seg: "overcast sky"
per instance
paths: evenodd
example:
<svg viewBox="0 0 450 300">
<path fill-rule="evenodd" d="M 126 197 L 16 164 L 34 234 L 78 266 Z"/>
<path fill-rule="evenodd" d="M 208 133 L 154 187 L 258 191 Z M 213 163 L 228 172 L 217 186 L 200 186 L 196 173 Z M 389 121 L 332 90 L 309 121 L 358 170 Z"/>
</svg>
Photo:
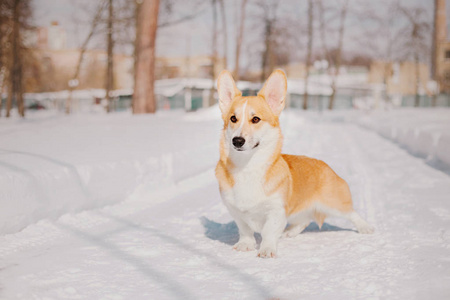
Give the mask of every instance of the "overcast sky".
<svg viewBox="0 0 450 300">
<path fill-rule="evenodd" d="M 196 8 L 204 6 L 203 13 L 196 19 L 171 27 L 158 30 L 157 55 L 172 56 L 211 54 L 211 16 L 210 1 L 206 1 L 195 6 Z M 66 30 L 68 39 L 68 47 L 75 48 L 79 46 L 87 34 L 89 20 L 92 16 L 92 11 L 99 0 L 33 0 L 35 9 L 34 18 L 36 26 L 47 26 L 53 21 L 57 21 Z M 296 19 L 299 23 L 306 22 L 306 0 L 281 0 L 279 13 L 280 17 Z M 259 29 L 250 24 L 256 13 L 253 8 L 247 14 L 247 34 L 244 38 L 245 42 L 243 53 L 244 58 L 247 62 L 252 56 L 252 45 L 256 45 L 261 38 L 258 32 Z M 229 40 L 228 51 L 231 64 L 234 56 L 234 33 L 235 3 L 239 0 L 225 0 L 228 23 L 227 27 Z M 358 52 L 360 45 L 355 40 L 358 24 L 350 20 L 346 37 L 345 51 Z M 419 5 L 427 9 L 430 19 L 433 11 L 434 0 L 403 0 L 402 3 L 406 5 Z M 189 14 L 189 10 L 193 10 L 192 3 L 199 3 L 195 1 L 181 1 L 174 8 L 181 7 L 179 14 Z M 356 3 L 366 2 L 377 10 L 383 10 L 382 1 L 352 0 Z M 91 47 L 101 47 L 105 44 L 103 37 L 98 37 L 91 43 Z M 121 51 L 132 51 L 130 47 L 121 47 Z M 447 15 L 450 15 L 450 7 L 447 3 Z M 299 57 L 303 55 L 302 49 L 298 49 Z M 218 50 L 222 52 L 221 44 Z"/>
</svg>

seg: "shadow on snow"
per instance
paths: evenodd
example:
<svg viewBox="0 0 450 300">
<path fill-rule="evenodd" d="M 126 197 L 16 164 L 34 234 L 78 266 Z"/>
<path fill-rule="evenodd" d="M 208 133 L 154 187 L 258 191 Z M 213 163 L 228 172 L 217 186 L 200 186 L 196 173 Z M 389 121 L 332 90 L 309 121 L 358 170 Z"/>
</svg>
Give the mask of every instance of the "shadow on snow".
<svg viewBox="0 0 450 300">
<path fill-rule="evenodd" d="M 211 220 L 203 216 L 200 220 L 205 230 L 205 236 L 212 240 L 216 240 L 228 245 L 233 245 L 238 242 L 239 238 L 239 233 L 237 225 L 234 221 L 224 224 L 219 223 Z M 311 222 L 302 232 L 302 234 L 313 232 L 322 232 L 345 231 L 351 231 L 356 232 L 355 230 L 343 228 L 326 223 L 325 222 L 321 228 L 314 222 Z M 258 245 L 261 241 L 261 236 L 258 234 L 254 234 Z"/>
</svg>

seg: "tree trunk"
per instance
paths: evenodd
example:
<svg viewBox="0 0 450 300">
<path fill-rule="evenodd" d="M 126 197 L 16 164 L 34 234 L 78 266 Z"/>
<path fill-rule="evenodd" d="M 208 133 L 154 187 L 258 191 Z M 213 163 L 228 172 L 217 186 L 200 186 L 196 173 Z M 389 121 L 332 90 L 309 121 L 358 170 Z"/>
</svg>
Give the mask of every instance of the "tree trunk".
<svg viewBox="0 0 450 300">
<path fill-rule="evenodd" d="M 8 95 L 6 105 L 6 117 L 9 118 L 10 116 L 10 112 L 12 107 L 13 95 L 13 91 L 14 89 L 12 84 L 12 80 L 11 79 L 8 88 Z M 11 74 L 10 75 L 11 77 Z"/>
<path fill-rule="evenodd" d="M 113 7 L 113 0 L 109 0 L 109 10 L 108 21 L 107 44 L 107 63 L 106 82 L 106 86 L 105 90 L 106 94 L 106 111 L 109 113 L 111 109 L 111 103 L 110 94 L 114 87 L 113 58 L 113 49 L 114 45 L 113 38 L 113 18 L 114 14 Z"/>
<path fill-rule="evenodd" d="M 336 84 L 337 78 L 339 74 L 339 70 L 341 65 L 341 58 L 342 54 L 343 42 L 345 27 L 346 16 L 348 8 L 348 0 L 346 0 L 343 7 L 341 11 L 340 22 L 339 32 L 338 39 L 338 46 L 336 56 L 335 71 L 332 78 L 332 82 L 331 86 L 332 90 L 332 93 L 330 97 L 330 100 L 328 109 L 331 110 L 333 109 L 336 92 Z"/>
<path fill-rule="evenodd" d="M 3 100 L 3 96 L 2 92 L 0 92 L 0 117 L 2 116 L 2 112 Z M 0 91 L 2 91 L 3 91 L 3 87 L 0 83 Z"/>
<path fill-rule="evenodd" d="M 138 1 L 134 1 L 135 5 L 134 20 L 135 18 L 135 35 L 136 37 L 134 41 L 134 49 L 133 56 L 134 60 L 133 71 L 133 76 L 134 82 L 136 82 L 137 76 L 137 71 L 136 73 L 137 68 L 138 44 L 138 39 L 137 37 L 141 35 L 141 32 L 138 20 L 139 15 L 139 11 L 141 10 L 142 3 Z M 134 100 L 132 100 L 131 104 L 131 108 L 134 113 Z"/>
<path fill-rule="evenodd" d="M 22 55 L 23 53 L 21 47 L 19 22 L 20 18 L 20 4 L 21 0 L 15 0 L 14 8 L 13 43 L 13 49 L 12 47 L 13 55 L 13 64 L 14 82 L 13 86 L 15 90 L 14 92 L 18 108 L 18 112 L 21 117 L 25 117 L 23 98 L 23 89 L 22 91 L 23 81 Z"/>
<path fill-rule="evenodd" d="M 384 62 L 383 73 L 383 78 L 384 92 L 383 99 L 385 103 L 390 103 L 390 98 L 388 92 L 388 83 L 389 85 L 388 79 L 390 75 L 390 65 L 391 67 L 390 61 L 388 62 Z M 377 106 L 376 108 L 378 108 Z"/>
<path fill-rule="evenodd" d="M 320 0 L 316 3 L 318 3 L 319 11 L 319 17 L 320 33 L 320 37 L 322 45 L 322 47 L 325 53 L 325 57 L 328 62 L 329 67 L 332 63 L 331 55 L 326 42 L 325 31 L 325 25 L 324 14 L 325 14 L 322 0 Z"/>
<path fill-rule="evenodd" d="M 312 49 L 313 43 L 313 0 L 309 0 L 308 3 L 308 37 L 307 50 L 306 67 L 305 82 L 304 89 L 303 108 L 305 111 L 308 107 L 308 87 L 309 75 L 309 71 L 311 64 Z"/>
<path fill-rule="evenodd" d="M 431 105 L 432 107 L 436 107 L 437 103 L 437 99 L 438 95 L 437 92 L 434 92 L 432 96 L 431 103 Z"/>
<path fill-rule="evenodd" d="M 155 46 L 158 20 L 159 4 L 159 0 L 143 0 L 138 15 L 137 22 L 138 32 L 136 44 L 136 55 L 135 84 L 133 96 L 133 114 L 152 113 L 156 112 L 156 100 L 154 91 L 155 71 Z"/>
<path fill-rule="evenodd" d="M 2 96 L 4 79 L 3 60 L 3 56 L 4 54 L 3 47 L 0 47 L 0 118 L 2 115 L 3 95 Z M 2 31 L 3 25 L 3 15 L 0 11 L 0 44 L 3 45 L 3 29 Z"/>
<path fill-rule="evenodd" d="M 25 108 L 23 94 L 23 73 L 21 69 L 19 72 L 20 76 L 18 82 L 17 91 L 16 96 L 17 94 L 17 98 L 18 112 L 21 117 L 25 117 Z"/>
<path fill-rule="evenodd" d="M 261 82 L 264 82 L 267 78 L 268 74 L 267 70 L 267 66 L 268 66 L 271 54 L 271 46 L 272 24 L 273 26 L 272 21 L 268 19 L 267 21 L 266 19 L 265 30 L 265 47 L 262 58 L 262 63 L 261 67 L 262 71 L 261 76 Z"/>
<path fill-rule="evenodd" d="M 213 104 L 215 100 L 214 98 L 215 88 L 216 69 L 217 59 L 217 13 L 216 0 L 212 0 L 211 5 L 212 3 L 213 20 L 212 41 L 212 46 L 211 67 L 211 71 L 212 85 L 210 90 L 209 99 L 209 105 Z"/>
<path fill-rule="evenodd" d="M 331 87 L 332 91 L 329 101 L 329 105 L 328 109 L 331 110 L 332 110 L 334 106 L 334 102 L 336 93 L 336 76 L 333 76 L 332 81 Z M 338 72 L 337 70 L 336 72 Z"/>
<path fill-rule="evenodd" d="M 416 79 L 415 90 L 415 101 L 414 105 L 415 107 L 419 107 L 420 103 L 419 86 L 420 88 L 420 72 L 419 57 L 417 51 L 416 51 L 414 55 L 415 63 L 415 75 Z"/>
<path fill-rule="evenodd" d="M 227 56 L 228 50 L 228 42 L 227 44 L 228 38 L 227 31 L 226 12 L 224 2 L 224 0 L 219 0 L 220 5 L 221 9 L 221 15 L 223 31 L 223 46 L 224 64 L 224 68 L 227 69 L 228 68 L 227 63 L 227 62 L 228 54 Z"/>
<path fill-rule="evenodd" d="M 10 84 L 9 82 L 10 87 L 8 97 L 7 108 L 7 112 L 6 116 L 9 117 L 12 105 L 13 97 L 16 101 L 19 115 L 24 117 L 25 113 L 23 98 L 22 82 L 23 78 L 22 59 L 21 55 L 22 53 L 20 45 L 20 30 L 19 26 L 20 8 L 20 0 L 15 0 L 13 10 L 13 17 L 12 40 L 12 58 L 10 74 L 9 73 Z"/>
<path fill-rule="evenodd" d="M 446 42 L 447 38 L 446 13 L 446 0 L 434 0 L 434 8 L 433 33 L 432 44 L 431 67 L 431 78 L 439 83 L 442 79 L 439 74 L 438 70 L 439 54 L 439 49 L 443 42 Z M 433 101 L 433 106 L 435 106 L 435 101 Z M 438 91 L 434 93 L 440 93 L 439 89 Z M 433 97 L 434 99 L 437 97 Z"/>
<path fill-rule="evenodd" d="M 236 55 L 235 62 L 234 75 L 236 82 L 239 81 L 239 73 L 240 55 L 243 38 L 244 29 L 245 21 L 245 9 L 247 1 L 248 0 L 241 0 L 241 12 L 239 29 L 238 36 L 236 43 Z"/>
</svg>

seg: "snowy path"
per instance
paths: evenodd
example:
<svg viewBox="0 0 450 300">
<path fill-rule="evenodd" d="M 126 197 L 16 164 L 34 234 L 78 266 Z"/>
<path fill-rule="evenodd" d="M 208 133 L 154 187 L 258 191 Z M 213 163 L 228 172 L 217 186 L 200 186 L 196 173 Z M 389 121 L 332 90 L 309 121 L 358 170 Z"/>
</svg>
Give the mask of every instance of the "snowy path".
<svg viewBox="0 0 450 300">
<path fill-rule="evenodd" d="M 341 219 L 328 219 L 320 233 L 314 222 L 297 238 L 279 240 L 279 258 L 263 260 L 256 257 L 256 252 L 244 253 L 232 251 L 231 246 L 238 238 L 237 228 L 221 202 L 212 169 L 181 180 L 177 185 L 114 205 L 100 209 L 65 215 L 56 221 L 42 221 L 18 233 L 0 237 L 0 299 L 7 299 L 227 299 L 303 299 L 307 298 L 366 299 L 370 296 L 377 298 L 402 299 L 444 299 L 450 296 L 450 177 L 426 164 L 375 133 L 354 125 L 309 121 L 290 113 L 285 116 L 285 152 L 309 155 L 326 160 L 351 186 L 356 209 L 376 227 L 375 235 L 361 235 L 354 232 L 351 224 Z"/>
</svg>

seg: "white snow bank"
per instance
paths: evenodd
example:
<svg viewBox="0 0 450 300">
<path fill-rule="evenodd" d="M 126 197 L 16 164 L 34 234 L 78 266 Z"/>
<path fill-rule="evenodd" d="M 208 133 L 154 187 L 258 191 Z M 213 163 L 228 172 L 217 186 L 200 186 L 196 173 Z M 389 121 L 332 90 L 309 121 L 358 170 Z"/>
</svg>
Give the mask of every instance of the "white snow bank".
<svg viewBox="0 0 450 300">
<path fill-rule="evenodd" d="M 26 226 L 45 218 L 57 218 L 65 213 L 105 206 L 126 199 L 140 183 L 145 182 L 148 188 L 156 188 L 162 185 L 168 185 L 213 167 L 218 157 L 218 145 L 220 122 L 211 119 L 207 122 L 185 122 L 179 111 L 148 116 L 132 116 L 127 113 L 111 115 L 81 115 L 68 117 L 49 114 L 29 116 L 24 120 L 0 120 L 0 234 L 17 232 Z M 202 157 L 198 155 L 198 148 L 211 150 L 203 151 Z"/>
<path fill-rule="evenodd" d="M 405 108 L 386 111 L 370 111 L 365 115 L 357 115 L 356 122 L 365 127 L 374 130 L 384 137 L 393 141 L 408 149 L 411 153 L 424 158 L 428 161 L 447 165 L 445 166 L 450 167 L 450 109 L 446 108 Z"/>
</svg>

